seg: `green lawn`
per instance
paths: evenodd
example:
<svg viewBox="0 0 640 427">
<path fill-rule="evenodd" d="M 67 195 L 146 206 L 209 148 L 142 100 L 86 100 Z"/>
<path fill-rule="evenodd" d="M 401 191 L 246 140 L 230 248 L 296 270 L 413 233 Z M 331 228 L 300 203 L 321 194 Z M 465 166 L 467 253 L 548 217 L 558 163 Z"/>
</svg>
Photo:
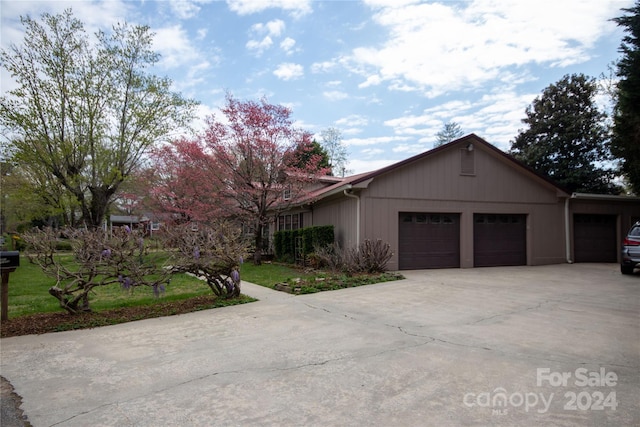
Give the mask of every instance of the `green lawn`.
<svg viewBox="0 0 640 427">
<path fill-rule="evenodd" d="M 273 288 L 275 284 L 285 282 L 290 279 L 297 278 L 307 278 L 313 276 L 318 276 L 317 271 L 316 274 L 308 273 L 303 270 L 276 263 L 263 263 L 259 266 L 254 265 L 251 261 L 243 263 L 240 270 L 242 280 L 263 286 Z"/>
<path fill-rule="evenodd" d="M 98 311 L 131 306 L 147 305 L 159 302 L 177 301 L 200 295 L 211 294 L 211 290 L 201 281 L 193 277 L 183 274 L 177 274 L 172 277 L 171 282 L 166 288 L 165 294 L 159 298 L 154 297 L 151 287 L 137 287 L 127 291 L 122 290 L 119 285 L 113 285 L 95 288 L 90 297 L 90 303 L 93 310 Z M 57 312 L 62 310 L 57 300 L 47 292 L 55 283 L 55 279 L 46 276 L 38 266 L 29 262 L 25 257 L 21 257 L 21 265 L 10 275 L 9 284 L 9 318 L 38 313 Z"/>
<path fill-rule="evenodd" d="M 91 308 L 95 311 L 100 311 L 123 307 L 139 306 L 172 301 L 177 301 L 203 295 L 211 295 L 212 291 L 204 282 L 186 274 L 175 274 L 163 295 L 159 299 L 154 296 L 151 287 L 138 287 L 126 292 L 116 285 L 107 286 L 96 288 L 92 294 L 90 300 Z M 39 313 L 58 312 L 62 311 L 57 300 L 48 293 L 49 288 L 55 285 L 55 280 L 46 276 L 37 265 L 31 264 L 26 257 L 21 256 L 21 265 L 10 275 L 9 284 L 9 308 L 8 312 L 10 318 Z M 275 284 L 296 277 L 305 277 L 309 275 L 287 266 L 275 264 L 264 264 L 260 266 L 256 266 L 251 263 L 244 263 L 241 268 L 242 280 L 272 288 Z"/>
<path fill-rule="evenodd" d="M 247 261 L 241 267 L 241 280 L 271 288 L 278 283 L 292 283 L 294 278 L 300 278 L 301 294 L 348 287 L 399 279 L 403 277 L 391 273 L 362 277 L 330 276 L 320 272 L 312 272 L 275 263 L 264 263 L 258 267 Z M 91 307 L 94 312 L 98 312 L 126 307 L 138 307 L 184 300 L 205 295 L 212 295 L 212 291 L 204 282 L 186 274 L 175 274 L 163 295 L 159 298 L 155 297 L 150 287 L 137 287 L 125 292 L 118 284 L 96 288 L 90 296 Z M 55 285 L 55 280 L 46 276 L 37 265 L 31 264 L 26 257 L 21 256 L 21 264 L 16 271 L 10 274 L 9 287 L 9 318 L 41 313 L 59 312 L 63 311 L 55 298 L 48 293 L 49 288 Z M 327 281 L 317 282 L 316 277 L 325 277 Z"/>
</svg>

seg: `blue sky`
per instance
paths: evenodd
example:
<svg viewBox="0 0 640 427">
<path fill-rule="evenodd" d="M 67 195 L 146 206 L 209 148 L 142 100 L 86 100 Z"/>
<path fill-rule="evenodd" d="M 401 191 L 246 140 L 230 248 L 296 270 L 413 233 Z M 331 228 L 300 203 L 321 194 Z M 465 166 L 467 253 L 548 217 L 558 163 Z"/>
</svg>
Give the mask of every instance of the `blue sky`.
<svg viewBox="0 0 640 427">
<path fill-rule="evenodd" d="M 633 0 L 495 0 L 435 1 L 390 0 L 342 1 L 267 0 L 210 1 L 202 0 L 170 1 L 0 1 L 2 48 L 22 40 L 19 15 L 39 16 L 43 12 L 59 13 L 70 6 L 89 31 L 108 29 L 118 21 L 149 25 L 155 34 L 155 48 L 163 57 L 154 73 L 172 78 L 176 90 L 201 103 L 194 126 L 202 128 L 203 119 L 223 105 L 226 90 L 239 99 L 257 99 L 265 96 L 270 103 L 290 106 L 297 126 L 317 134 L 330 126 L 340 129 L 349 154 L 348 167 L 354 174 L 376 169 L 433 148 L 437 133 L 449 120 L 459 123 L 465 134 L 473 132 L 505 151 L 521 127 L 526 108 L 544 88 L 569 73 L 582 73 L 595 77 L 607 71 L 607 65 L 619 57 L 618 49 L 623 33 L 610 19 L 622 15 L 620 9 L 633 6 Z M 14 86 L 9 77 L 2 74 L 2 92 Z"/>
</svg>

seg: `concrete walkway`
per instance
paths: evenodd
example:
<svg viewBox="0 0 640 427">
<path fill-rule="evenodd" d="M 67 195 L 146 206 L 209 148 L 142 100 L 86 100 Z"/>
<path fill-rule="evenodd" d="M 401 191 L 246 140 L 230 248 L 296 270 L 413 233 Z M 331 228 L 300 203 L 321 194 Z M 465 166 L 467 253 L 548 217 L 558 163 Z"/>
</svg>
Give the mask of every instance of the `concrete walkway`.
<svg viewBox="0 0 640 427">
<path fill-rule="evenodd" d="M 613 263 L 551 266 L 442 270 L 404 272 L 407 280 L 296 297 L 243 282 L 243 292 L 261 300 L 254 303 L 94 329 L 1 339 L 1 375 L 9 380 L 23 400 L 22 408 L 33 426 L 228 426 L 251 425 L 304 426 L 357 426 L 560 425 L 627 426 L 640 424 L 640 276 L 622 276 Z"/>
</svg>

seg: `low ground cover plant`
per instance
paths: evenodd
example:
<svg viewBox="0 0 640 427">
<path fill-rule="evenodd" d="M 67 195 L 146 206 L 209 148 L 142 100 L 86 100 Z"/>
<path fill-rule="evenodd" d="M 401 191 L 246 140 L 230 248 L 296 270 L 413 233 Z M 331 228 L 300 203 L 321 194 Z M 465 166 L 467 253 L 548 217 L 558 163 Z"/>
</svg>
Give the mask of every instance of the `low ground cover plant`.
<svg viewBox="0 0 640 427">
<path fill-rule="evenodd" d="M 296 294 L 305 294 L 349 288 L 404 279 L 404 276 L 396 272 L 385 272 L 383 273 L 370 274 L 365 273 L 354 275 L 336 274 L 338 275 L 321 275 L 302 278 L 298 277 L 289 279 L 285 282 L 274 285 L 274 289 Z"/>
</svg>

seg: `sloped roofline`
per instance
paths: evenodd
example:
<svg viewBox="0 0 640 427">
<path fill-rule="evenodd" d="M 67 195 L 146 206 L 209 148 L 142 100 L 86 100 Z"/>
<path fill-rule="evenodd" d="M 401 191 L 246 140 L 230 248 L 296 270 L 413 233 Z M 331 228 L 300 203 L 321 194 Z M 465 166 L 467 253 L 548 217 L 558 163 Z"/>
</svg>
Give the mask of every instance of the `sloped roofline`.
<svg viewBox="0 0 640 427">
<path fill-rule="evenodd" d="M 455 145 L 460 145 L 465 143 L 479 143 L 507 161 L 549 184 L 556 189 L 563 193 L 564 197 L 569 197 L 571 193 L 567 190 L 549 178 L 537 172 L 530 167 L 510 155 L 499 149 L 482 138 L 473 133 L 467 135 L 455 140 L 388 166 L 368 173 L 363 176 L 358 176 L 355 180 L 351 181 L 352 186 L 367 180 L 393 171 L 407 165 L 431 156 L 446 150 Z"/>
<path fill-rule="evenodd" d="M 343 178 L 341 181 L 310 193 L 300 204 L 308 204 L 327 197 L 355 188 L 363 188 L 367 186 L 370 181 L 379 176 L 392 172 L 405 166 L 432 156 L 449 149 L 454 146 L 472 143 L 480 144 L 484 147 L 515 167 L 557 190 L 560 197 L 571 198 L 571 193 L 567 190 L 549 178 L 537 172 L 530 167 L 486 141 L 482 138 L 473 133 L 467 135 L 455 140 L 383 168 Z"/>
</svg>

